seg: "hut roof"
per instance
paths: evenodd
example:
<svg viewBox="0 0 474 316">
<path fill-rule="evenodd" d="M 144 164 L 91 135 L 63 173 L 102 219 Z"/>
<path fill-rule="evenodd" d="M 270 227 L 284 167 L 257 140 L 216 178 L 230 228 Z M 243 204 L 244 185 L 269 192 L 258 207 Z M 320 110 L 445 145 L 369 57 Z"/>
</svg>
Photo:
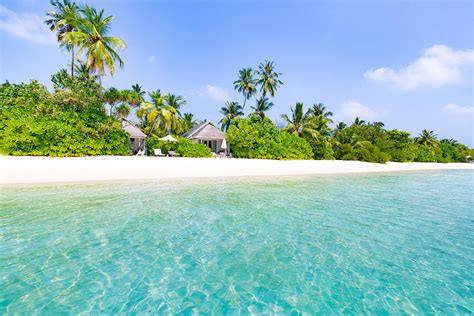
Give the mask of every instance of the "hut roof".
<svg viewBox="0 0 474 316">
<path fill-rule="evenodd" d="M 225 135 L 222 131 L 217 128 L 210 122 L 204 122 L 196 126 L 184 134 L 183 136 L 189 139 L 225 139 Z"/>
<path fill-rule="evenodd" d="M 138 128 L 132 124 L 132 123 L 125 119 L 122 119 L 122 129 L 127 132 L 130 136 L 130 138 L 146 138 L 146 134 L 145 134 Z"/>
</svg>

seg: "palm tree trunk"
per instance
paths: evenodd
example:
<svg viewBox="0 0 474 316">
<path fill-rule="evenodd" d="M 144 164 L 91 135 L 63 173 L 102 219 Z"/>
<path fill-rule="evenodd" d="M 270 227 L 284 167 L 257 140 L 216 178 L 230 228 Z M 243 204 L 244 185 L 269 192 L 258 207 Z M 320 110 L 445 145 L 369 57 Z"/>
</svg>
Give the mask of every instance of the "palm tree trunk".
<svg viewBox="0 0 474 316">
<path fill-rule="evenodd" d="M 246 101 L 246 97 L 244 95 L 244 100 L 242 110 L 246 109 L 245 108 Z"/>
<path fill-rule="evenodd" d="M 71 68 L 71 76 L 74 77 L 74 66 L 75 54 L 74 47 L 73 45 L 71 50 L 72 52 Z"/>
</svg>

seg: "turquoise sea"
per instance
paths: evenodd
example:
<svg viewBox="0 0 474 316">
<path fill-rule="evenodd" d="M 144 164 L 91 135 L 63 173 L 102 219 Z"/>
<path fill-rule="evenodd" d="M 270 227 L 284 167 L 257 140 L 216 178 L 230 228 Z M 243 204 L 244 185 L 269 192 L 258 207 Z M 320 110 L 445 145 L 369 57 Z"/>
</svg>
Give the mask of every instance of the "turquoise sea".
<svg viewBox="0 0 474 316">
<path fill-rule="evenodd" d="M 474 171 L 427 171 L 407 173 L 270 178 L 154 181 L 140 182 L 1 187 L 0 218 L 0 314 L 128 314 L 150 313 L 191 315 L 302 314 L 474 314 Z"/>
</svg>

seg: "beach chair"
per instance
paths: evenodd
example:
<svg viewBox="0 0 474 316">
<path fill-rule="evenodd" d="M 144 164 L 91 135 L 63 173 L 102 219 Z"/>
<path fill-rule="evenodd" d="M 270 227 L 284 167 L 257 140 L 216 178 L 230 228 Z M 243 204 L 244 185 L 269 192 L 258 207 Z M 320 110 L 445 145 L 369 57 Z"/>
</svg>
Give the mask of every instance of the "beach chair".
<svg viewBox="0 0 474 316">
<path fill-rule="evenodd" d="M 166 155 L 162 153 L 161 148 L 157 148 L 159 149 L 154 149 L 154 155 L 156 156 L 163 157 Z"/>
<path fill-rule="evenodd" d="M 168 151 L 168 156 L 171 157 L 178 157 L 181 156 L 173 151 Z"/>
</svg>

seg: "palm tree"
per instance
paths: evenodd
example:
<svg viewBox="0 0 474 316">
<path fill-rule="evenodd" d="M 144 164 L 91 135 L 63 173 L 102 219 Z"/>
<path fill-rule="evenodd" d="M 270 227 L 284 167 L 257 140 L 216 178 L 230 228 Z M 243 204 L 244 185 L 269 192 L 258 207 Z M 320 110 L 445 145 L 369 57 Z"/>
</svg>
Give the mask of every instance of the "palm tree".
<svg viewBox="0 0 474 316">
<path fill-rule="evenodd" d="M 377 122 L 373 122 L 372 124 L 374 127 L 383 128 L 385 126 L 383 122 L 375 121 Z"/>
<path fill-rule="evenodd" d="M 428 147 L 433 147 L 438 143 L 437 136 L 433 131 L 429 131 L 425 129 L 419 134 L 419 137 L 416 137 L 415 140 L 418 144 L 424 145 Z"/>
<path fill-rule="evenodd" d="M 120 118 L 127 118 L 131 111 L 131 109 L 127 104 L 123 103 L 116 107 L 115 114 Z"/>
<path fill-rule="evenodd" d="M 441 143 L 445 144 L 456 145 L 460 143 L 456 140 L 452 139 L 443 139 L 442 138 Z"/>
<path fill-rule="evenodd" d="M 275 105 L 271 102 L 270 102 L 268 98 L 262 96 L 261 98 L 257 99 L 257 101 L 256 105 L 251 107 L 262 119 L 265 118 L 265 112 L 269 110 L 270 108 L 274 106 Z"/>
<path fill-rule="evenodd" d="M 102 88 L 101 77 L 105 75 L 107 67 L 112 77 L 115 70 L 115 63 L 118 62 L 119 67 L 123 67 L 123 61 L 117 52 L 126 48 L 126 44 L 122 39 L 108 35 L 111 27 L 111 23 L 113 16 L 104 17 L 104 9 L 97 13 L 97 10 L 87 5 L 81 10 L 83 17 L 78 25 L 77 30 L 66 33 L 66 39 L 69 45 L 79 45 L 78 55 L 84 52 L 86 57 L 86 67 L 93 73 L 97 73 L 99 77 L 99 83 Z"/>
<path fill-rule="evenodd" d="M 186 104 L 186 100 L 181 96 L 177 96 L 173 94 L 166 94 L 168 95 L 164 96 L 164 101 L 166 105 L 174 108 L 178 111 L 179 114 L 179 109 Z"/>
<path fill-rule="evenodd" d="M 109 112 L 111 116 L 113 112 L 113 108 L 119 103 L 122 102 L 124 98 L 124 94 L 120 91 L 114 87 L 110 87 L 112 88 L 107 89 L 104 94 L 104 99 L 106 103 L 110 105 L 110 110 Z"/>
<path fill-rule="evenodd" d="M 268 94 L 273 97 L 275 93 L 279 86 L 284 83 L 278 77 L 282 74 L 276 72 L 274 63 L 271 61 L 266 61 L 260 64 L 258 74 L 259 76 L 256 83 L 259 85 L 264 97 Z"/>
<path fill-rule="evenodd" d="M 255 72 L 250 68 L 244 68 L 239 71 L 239 76 L 238 80 L 234 81 L 234 89 L 235 89 L 244 96 L 243 109 L 245 108 L 246 100 L 250 99 L 254 95 L 256 94 L 257 90 L 256 85 L 257 81 L 254 77 Z"/>
<path fill-rule="evenodd" d="M 232 121 L 239 116 L 240 116 L 244 115 L 242 106 L 241 106 L 236 102 L 231 101 L 227 101 L 224 106 L 220 109 L 220 113 L 224 115 L 224 116 L 219 122 L 220 125 L 221 123 L 221 128 L 223 131 L 227 131 Z"/>
<path fill-rule="evenodd" d="M 132 91 L 133 91 L 138 95 L 142 102 L 144 99 L 144 97 L 146 92 L 142 90 L 141 84 L 140 86 L 138 83 L 134 85 L 132 85 Z"/>
<path fill-rule="evenodd" d="M 355 126 L 361 126 L 365 125 L 366 122 L 358 117 L 356 117 L 354 121 L 353 123 L 352 121 L 352 125 Z"/>
<path fill-rule="evenodd" d="M 57 11 L 51 11 L 47 13 L 48 18 L 45 20 L 45 24 L 49 26 L 51 31 L 56 32 L 58 41 L 61 47 L 65 48 L 67 51 L 71 51 L 71 76 L 74 76 L 75 65 L 74 62 L 76 57 L 75 54 L 75 44 L 67 41 L 66 36 L 67 34 L 77 30 L 80 18 L 79 13 L 79 7 L 75 3 L 68 0 L 58 1 L 60 0 L 51 0 L 51 4 Z"/>
<path fill-rule="evenodd" d="M 290 106 L 291 112 L 291 119 L 285 114 L 281 115 L 281 117 L 287 124 L 286 131 L 296 134 L 301 137 L 315 137 L 318 133 L 314 126 L 311 115 L 310 115 L 309 111 L 305 113 L 303 110 L 303 103 L 297 102 L 294 108 Z"/>
<path fill-rule="evenodd" d="M 336 126 L 335 131 L 336 133 L 345 129 L 348 126 L 343 122 L 339 122 Z"/>
<path fill-rule="evenodd" d="M 325 107 L 323 103 L 319 103 L 317 104 L 313 104 L 313 106 L 309 109 L 310 113 L 314 116 L 320 116 L 324 118 L 329 122 L 327 123 L 333 123 L 333 120 L 330 118 L 333 116 L 333 112 L 329 111 L 326 111 L 326 105 Z"/>
<path fill-rule="evenodd" d="M 91 75 L 89 70 L 86 65 L 86 64 L 81 61 L 77 61 L 79 62 L 74 65 L 75 76 L 83 80 L 88 80 L 91 78 L 93 78 L 95 80 L 97 80 L 97 75 Z"/>
<path fill-rule="evenodd" d="M 160 90 L 149 93 L 152 102 L 143 102 L 137 112 L 137 116 L 142 120 L 142 125 L 147 131 L 147 136 L 151 135 L 155 129 L 157 125 L 163 130 L 169 133 L 173 130 L 177 129 L 180 123 L 178 115 L 177 109 L 172 106 L 170 106 L 165 103 L 166 97 L 161 94 Z"/>
<path fill-rule="evenodd" d="M 187 130 L 185 131 L 189 130 L 197 125 L 199 123 L 194 119 L 194 115 L 191 113 L 184 113 L 183 116 L 184 129 Z"/>
</svg>

